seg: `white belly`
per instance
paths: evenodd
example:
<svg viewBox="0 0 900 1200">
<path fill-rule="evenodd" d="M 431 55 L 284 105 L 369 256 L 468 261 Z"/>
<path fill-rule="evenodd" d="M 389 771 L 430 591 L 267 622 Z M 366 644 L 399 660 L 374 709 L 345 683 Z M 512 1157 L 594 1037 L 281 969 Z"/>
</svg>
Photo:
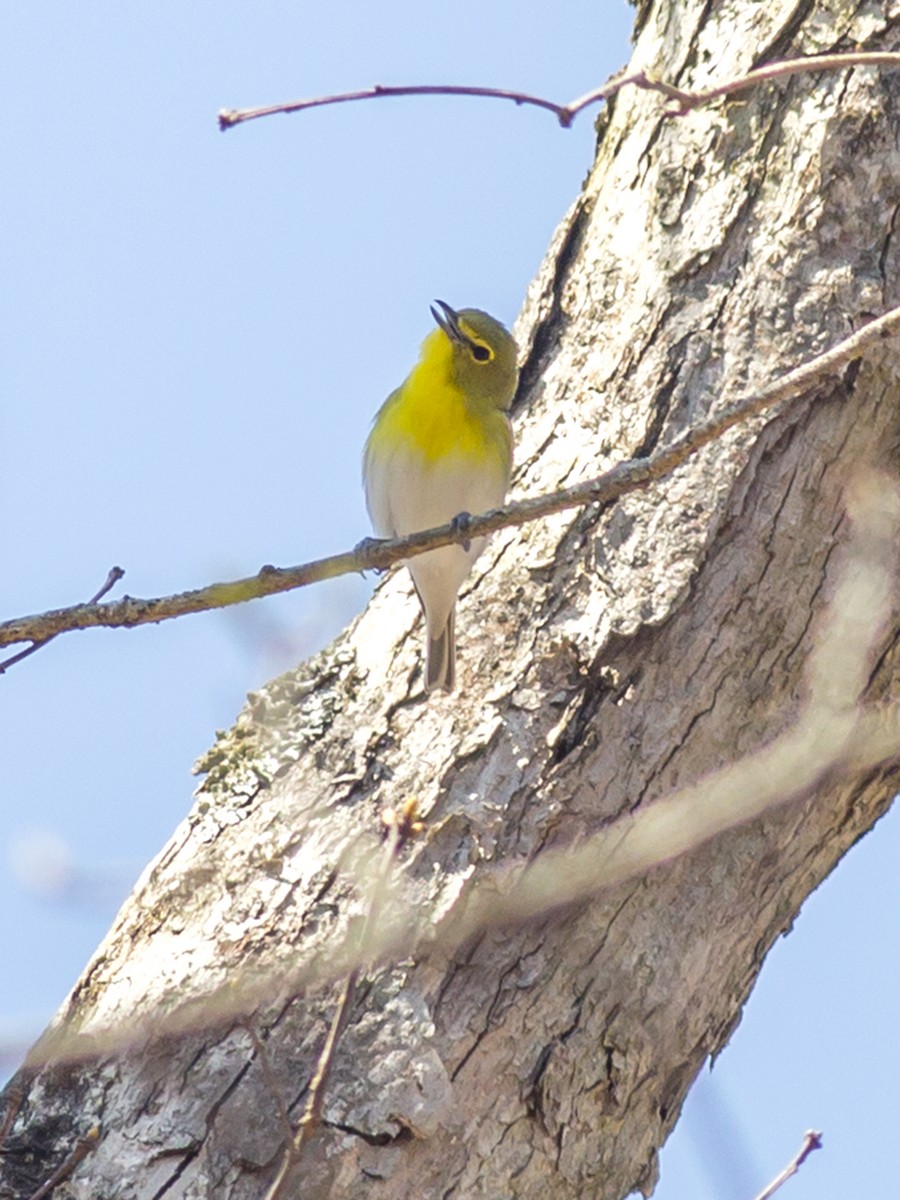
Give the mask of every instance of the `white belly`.
<svg viewBox="0 0 900 1200">
<path fill-rule="evenodd" d="M 366 472 L 367 502 L 376 532 L 382 537 L 398 537 L 445 524 L 463 511 L 474 515 L 499 506 L 505 498 L 506 482 L 503 471 L 482 462 L 475 467 L 453 456 L 433 464 L 404 448 L 397 451 L 381 464 L 368 461 Z M 472 539 L 468 551 L 459 545 L 447 546 L 410 559 L 407 563 L 425 609 L 429 631 L 439 631 L 444 627 L 455 602 L 458 590 L 487 539 Z"/>
</svg>

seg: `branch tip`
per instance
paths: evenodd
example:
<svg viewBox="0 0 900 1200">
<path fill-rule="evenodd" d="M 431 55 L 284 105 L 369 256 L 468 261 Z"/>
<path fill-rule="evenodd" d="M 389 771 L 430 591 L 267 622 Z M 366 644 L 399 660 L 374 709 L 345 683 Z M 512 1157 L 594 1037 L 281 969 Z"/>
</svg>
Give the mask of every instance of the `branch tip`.
<svg viewBox="0 0 900 1200">
<path fill-rule="evenodd" d="M 799 1151 L 788 1164 L 757 1196 L 754 1200 L 769 1200 L 782 1186 L 785 1182 L 794 1175 L 812 1152 L 822 1148 L 822 1132 L 808 1129 L 804 1136 L 804 1141 Z"/>
</svg>

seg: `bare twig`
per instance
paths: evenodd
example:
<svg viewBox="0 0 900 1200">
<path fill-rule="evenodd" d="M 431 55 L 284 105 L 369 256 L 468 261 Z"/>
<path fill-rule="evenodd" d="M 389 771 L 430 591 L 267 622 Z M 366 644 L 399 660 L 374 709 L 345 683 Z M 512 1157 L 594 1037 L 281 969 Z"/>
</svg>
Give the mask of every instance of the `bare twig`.
<svg viewBox="0 0 900 1200">
<path fill-rule="evenodd" d="M 0 676 L 10 667 L 30 656 L 54 638 L 56 634 L 52 633 L 42 638 L 37 639 L 27 648 L 11 656 L 0 663 Z M 97 604 L 125 574 L 124 569 L 114 565 L 110 570 L 103 585 L 86 604 L 90 605 Z"/>
<path fill-rule="evenodd" d="M 386 567 L 434 548 L 487 535 L 505 528 L 521 526 L 554 513 L 594 503 L 606 504 L 663 478 L 730 429 L 807 392 L 825 377 L 836 377 L 845 366 L 900 331 L 900 306 L 867 324 L 853 334 L 770 384 L 682 433 L 651 456 L 622 462 L 599 476 L 553 493 L 528 498 L 472 518 L 463 530 L 454 522 L 403 538 L 383 540 L 367 539 L 353 550 L 289 568 L 262 567 L 257 575 L 164 597 L 145 599 L 129 597 L 103 604 L 81 604 L 0 623 L 0 646 L 22 641 L 45 640 L 62 632 L 98 627 L 117 628 L 157 622 L 283 592 L 345 574 Z"/>
<path fill-rule="evenodd" d="M 547 99 L 526 93 L 496 88 L 462 85 L 419 85 L 385 86 L 377 84 L 368 88 L 350 92 L 304 99 L 252 109 L 238 110 L 222 110 L 218 115 L 219 128 L 223 131 L 245 122 L 276 114 L 288 114 L 315 107 L 376 98 L 422 95 L 464 96 L 505 99 L 519 105 L 535 106 L 553 112 L 564 127 L 570 124 L 575 112 L 569 112 L 569 106 L 557 104 Z"/>
<path fill-rule="evenodd" d="M 822 1148 L 822 1135 L 820 1131 L 808 1130 L 805 1135 L 802 1147 L 781 1173 L 777 1176 L 758 1194 L 755 1200 L 769 1200 L 789 1178 L 796 1174 L 799 1168 L 810 1154 L 814 1151 Z"/>
<path fill-rule="evenodd" d="M 320 1122 L 327 1087 L 338 1046 L 349 1016 L 368 946 L 372 944 L 372 933 L 382 909 L 387 883 L 401 841 L 402 833 L 400 822 L 384 813 L 383 818 L 387 831 L 380 867 L 375 878 L 368 908 L 359 938 L 359 957 L 346 979 L 310 1085 L 306 1106 L 295 1133 L 288 1139 L 283 1159 L 273 1183 L 265 1196 L 265 1200 L 280 1200 L 289 1195 L 289 1176 L 302 1157 L 303 1148 L 313 1135 Z"/>
<path fill-rule="evenodd" d="M 100 1128 L 95 1126 L 80 1140 L 67 1158 L 39 1188 L 30 1195 L 29 1200 L 45 1200 L 59 1184 L 69 1178 L 77 1167 L 97 1146 L 100 1136 Z"/>
<path fill-rule="evenodd" d="M 218 115 L 219 128 L 223 131 L 242 123 L 273 115 L 294 113 L 317 107 L 378 98 L 433 95 L 489 98 L 510 101 L 519 106 L 537 107 L 553 113 L 563 128 L 569 128 L 580 111 L 610 98 L 629 85 L 657 92 L 674 102 L 664 115 L 677 117 L 713 100 L 738 93 L 776 79 L 803 73 L 847 69 L 858 66 L 900 67 L 900 53 L 859 51 L 778 61 L 764 66 L 710 88 L 693 91 L 681 89 L 642 72 L 614 75 L 604 84 L 563 105 L 527 92 L 483 86 L 457 85 L 376 85 L 364 89 L 242 110 L 221 110 Z"/>
<path fill-rule="evenodd" d="M 642 82 L 637 75 L 622 81 L 621 87 L 627 82 L 661 91 L 676 103 L 667 111 L 667 115 L 678 116 L 713 100 L 752 89 L 759 84 L 798 74 L 845 69 L 861 66 L 880 66 L 895 69 L 900 68 L 900 52 L 866 52 L 860 51 L 799 58 L 770 63 L 714 87 L 692 91 L 685 91 L 666 85 L 665 89 L 648 79 Z"/>
</svg>

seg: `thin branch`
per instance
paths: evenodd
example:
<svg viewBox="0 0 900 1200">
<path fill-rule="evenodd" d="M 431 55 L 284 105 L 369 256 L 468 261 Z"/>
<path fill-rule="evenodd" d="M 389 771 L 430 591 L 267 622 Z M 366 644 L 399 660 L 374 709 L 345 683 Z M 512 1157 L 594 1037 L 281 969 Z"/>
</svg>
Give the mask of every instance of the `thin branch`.
<svg viewBox="0 0 900 1200">
<path fill-rule="evenodd" d="M 29 1200 L 45 1200 L 59 1184 L 69 1178 L 78 1166 L 97 1146 L 100 1136 L 100 1127 L 94 1127 L 80 1140 L 67 1158 L 39 1188 L 30 1195 Z"/>
<path fill-rule="evenodd" d="M 802 395 L 823 378 L 837 376 L 845 366 L 900 331 L 900 306 L 872 321 L 827 351 L 819 354 L 766 387 L 675 437 L 670 444 L 648 457 L 622 462 L 599 476 L 554 493 L 528 498 L 471 518 L 462 529 L 454 522 L 402 538 L 382 540 L 367 539 L 352 550 L 289 568 L 262 567 L 257 575 L 164 597 L 142 599 L 126 596 L 117 602 L 78 605 L 0 622 L 0 646 L 22 641 L 45 640 L 62 632 L 98 627 L 117 628 L 154 623 L 287 591 L 346 574 L 384 568 L 435 548 L 480 537 L 590 503 L 607 504 L 663 478 L 730 429 L 774 408 L 780 403 Z"/>
<path fill-rule="evenodd" d="M 637 76 L 621 82 L 630 82 L 640 87 L 650 87 L 656 90 L 663 90 L 668 97 L 676 102 L 676 106 L 666 111 L 668 115 L 682 115 L 692 109 L 716 99 L 749 90 L 761 83 L 799 74 L 833 70 L 847 69 L 859 66 L 881 66 L 895 69 L 900 67 L 900 52 L 864 52 L 860 51 L 783 60 L 768 64 L 716 86 L 695 91 L 684 91 L 666 85 L 664 89 L 649 79 L 642 83 Z"/>
<path fill-rule="evenodd" d="M 219 128 L 223 131 L 242 123 L 277 114 L 289 114 L 313 108 L 375 98 L 432 95 L 480 97 L 510 101 L 519 106 L 537 107 L 553 113 L 563 128 L 569 128 L 580 111 L 609 99 L 628 85 L 660 93 L 675 103 L 665 112 L 665 116 L 679 116 L 710 101 L 750 89 L 762 83 L 797 74 L 866 66 L 900 67 L 900 53 L 861 51 L 799 58 L 771 63 L 711 88 L 689 91 L 656 79 L 644 72 L 614 75 L 603 85 L 586 93 L 565 105 L 527 92 L 474 85 L 377 85 L 364 89 L 242 110 L 221 110 L 218 115 Z"/>
<path fill-rule="evenodd" d="M 796 1173 L 809 1155 L 814 1151 L 822 1148 L 822 1135 L 820 1131 L 808 1130 L 805 1135 L 802 1147 L 783 1171 L 770 1182 L 758 1195 L 754 1200 L 769 1200 L 781 1187 L 786 1181 Z"/>
<path fill-rule="evenodd" d="M 34 641 L 29 647 L 11 656 L 0 663 L 0 676 L 10 667 L 30 656 L 54 638 L 57 634 L 51 634 Z M 103 585 L 86 604 L 93 605 L 100 601 L 124 575 L 124 569 L 114 565 L 110 570 Z"/>
<path fill-rule="evenodd" d="M 526 93 L 498 88 L 461 85 L 417 85 L 385 86 L 377 84 L 371 87 L 355 91 L 310 98 L 252 109 L 220 111 L 218 115 L 219 128 L 224 131 L 236 125 L 271 115 L 292 113 L 316 107 L 376 98 L 421 95 L 470 96 L 510 100 L 518 106 L 524 105 L 538 107 L 553 112 L 564 127 L 570 124 L 575 113 L 569 111 L 569 106 L 557 104 L 547 99 Z"/>
<path fill-rule="evenodd" d="M 289 1195 L 289 1177 L 302 1156 L 304 1147 L 311 1138 L 320 1124 L 326 1091 L 338 1046 L 348 1020 L 363 964 L 361 956 L 347 976 L 311 1082 L 306 1106 L 295 1133 L 288 1140 L 281 1166 L 264 1200 L 281 1200 Z M 359 939 L 359 955 L 365 955 L 367 946 L 371 944 L 373 930 L 381 912 L 388 880 L 402 837 L 402 824 L 386 810 L 383 819 L 387 833 L 380 866 L 375 878 L 370 901 Z"/>
</svg>

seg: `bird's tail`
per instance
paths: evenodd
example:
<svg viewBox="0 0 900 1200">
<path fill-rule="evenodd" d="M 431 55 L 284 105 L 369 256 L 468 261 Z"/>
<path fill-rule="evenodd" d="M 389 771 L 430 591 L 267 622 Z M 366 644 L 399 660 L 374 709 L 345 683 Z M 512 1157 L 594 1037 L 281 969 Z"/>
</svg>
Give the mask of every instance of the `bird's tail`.
<svg viewBox="0 0 900 1200">
<path fill-rule="evenodd" d="M 455 684 L 455 610 L 451 609 L 447 622 L 438 636 L 434 637 L 426 632 L 426 656 L 424 689 L 427 694 L 439 689 L 447 692 L 453 691 Z"/>
</svg>

